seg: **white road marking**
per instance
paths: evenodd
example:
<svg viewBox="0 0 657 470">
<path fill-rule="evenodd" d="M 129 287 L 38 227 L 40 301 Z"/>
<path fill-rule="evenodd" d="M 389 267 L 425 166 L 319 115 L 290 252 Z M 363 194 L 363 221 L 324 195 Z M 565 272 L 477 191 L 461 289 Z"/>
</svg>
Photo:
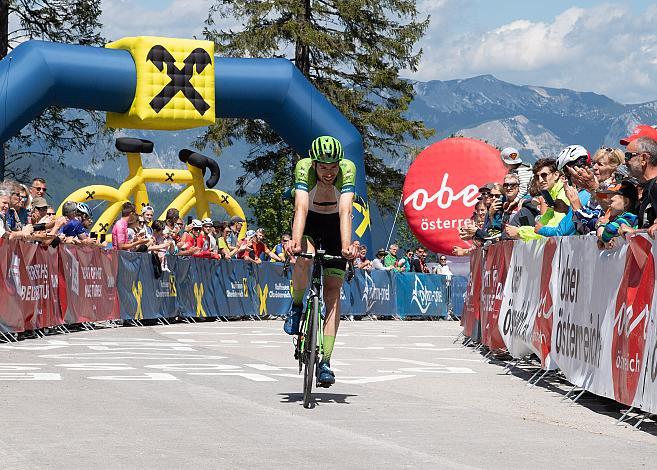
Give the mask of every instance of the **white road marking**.
<svg viewBox="0 0 657 470">
<path fill-rule="evenodd" d="M 57 381 L 62 380 L 61 375 L 57 373 L 26 372 L 23 373 L 19 372 L 8 372 L 4 373 L 0 373 L 0 381 Z"/>
<path fill-rule="evenodd" d="M 144 375 L 138 376 L 94 376 L 88 377 L 88 379 L 97 380 L 122 381 L 178 381 L 179 379 L 174 376 L 170 374 L 164 373 L 145 373 Z"/>
<path fill-rule="evenodd" d="M 279 380 L 260 374 L 251 373 L 227 372 L 223 373 L 219 372 L 215 373 L 211 372 L 191 372 L 187 375 L 202 376 L 237 376 L 241 377 L 257 382 L 275 382 Z"/>
</svg>

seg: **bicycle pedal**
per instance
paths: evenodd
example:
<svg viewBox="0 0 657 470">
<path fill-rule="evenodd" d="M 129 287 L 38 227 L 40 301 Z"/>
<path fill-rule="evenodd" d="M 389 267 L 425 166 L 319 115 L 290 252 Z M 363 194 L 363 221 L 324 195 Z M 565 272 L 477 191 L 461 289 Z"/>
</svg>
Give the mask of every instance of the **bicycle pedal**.
<svg viewBox="0 0 657 470">
<path fill-rule="evenodd" d="M 316 383 L 316 387 L 321 388 L 330 388 L 332 384 L 328 383 L 322 382 L 317 381 Z"/>
</svg>

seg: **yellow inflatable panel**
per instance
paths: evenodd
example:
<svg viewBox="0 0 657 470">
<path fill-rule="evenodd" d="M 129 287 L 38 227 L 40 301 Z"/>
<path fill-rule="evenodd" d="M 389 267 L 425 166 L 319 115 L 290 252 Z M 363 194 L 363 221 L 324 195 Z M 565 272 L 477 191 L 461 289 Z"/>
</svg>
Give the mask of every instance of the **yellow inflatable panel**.
<svg viewBox="0 0 657 470">
<path fill-rule="evenodd" d="M 126 50 L 130 52 L 135 62 L 137 74 L 135 97 L 128 113 L 107 113 L 107 126 L 117 128 L 173 130 L 207 126 L 215 123 L 215 94 L 214 43 L 210 41 L 139 36 L 122 38 L 105 46 L 109 48 Z"/>
</svg>

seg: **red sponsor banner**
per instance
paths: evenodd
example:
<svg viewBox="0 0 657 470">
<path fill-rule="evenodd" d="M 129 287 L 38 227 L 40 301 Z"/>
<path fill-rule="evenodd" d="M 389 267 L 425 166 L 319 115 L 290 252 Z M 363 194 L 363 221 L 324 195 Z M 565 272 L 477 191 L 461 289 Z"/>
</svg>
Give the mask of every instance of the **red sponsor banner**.
<svg viewBox="0 0 657 470">
<path fill-rule="evenodd" d="M 644 366 L 644 360 L 646 341 L 646 332 L 649 320 L 653 297 L 655 282 L 655 265 L 652 253 L 652 242 L 644 237 L 635 237 L 630 240 L 625 261 L 625 265 L 622 279 L 615 302 L 611 355 L 612 378 L 614 391 L 614 397 L 618 402 L 629 405 L 633 405 Z"/>
<path fill-rule="evenodd" d="M 58 296 L 58 261 L 56 249 L 44 247 L 35 244 L 1 239 L 0 244 L 0 274 L 3 280 L 0 294 L 3 300 L 0 304 L 0 320 L 6 329 L 12 331 L 20 331 L 57 325 L 61 323 L 61 314 Z"/>
<path fill-rule="evenodd" d="M 482 266 L 483 249 L 479 248 L 471 252 L 470 257 L 470 275 L 467 288 L 467 293 L 461 318 L 461 325 L 463 326 L 465 336 L 478 340 L 480 332 L 479 323 L 480 317 Z"/>
<path fill-rule="evenodd" d="M 120 315 L 116 283 L 118 266 L 117 254 L 113 251 L 105 251 L 95 247 L 83 247 L 68 245 L 63 245 L 60 251 L 62 269 L 65 281 L 65 297 L 62 302 L 65 310 L 65 318 L 67 323 L 91 322 L 118 319 Z"/>
<path fill-rule="evenodd" d="M 486 143 L 477 140 L 465 138 L 449 138 L 433 144 L 421 152 L 413 162 L 407 173 L 403 188 L 404 211 L 410 228 L 421 243 L 434 252 L 447 254 L 452 252 L 454 246 L 468 246 L 459 237 L 458 228 L 470 222 L 478 196 L 478 187 L 490 182 L 501 182 L 507 172 L 499 156 L 499 151 Z"/>
<path fill-rule="evenodd" d="M 550 357 L 553 317 L 554 312 L 551 285 L 554 258 L 558 245 L 557 239 L 553 238 L 547 238 L 543 247 L 542 264 L 540 286 L 540 300 L 534 321 L 534 325 L 532 335 L 532 344 L 540 356 L 542 367 L 546 369 L 555 367 L 551 362 Z"/>
<path fill-rule="evenodd" d="M 513 241 L 504 241 L 492 245 L 487 249 L 484 262 L 484 272 L 482 278 L 481 319 L 482 335 L 482 343 L 492 349 L 507 349 L 498 326 L 498 321 L 502 305 L 504 288 L 513 251 Z"/>
</svg>

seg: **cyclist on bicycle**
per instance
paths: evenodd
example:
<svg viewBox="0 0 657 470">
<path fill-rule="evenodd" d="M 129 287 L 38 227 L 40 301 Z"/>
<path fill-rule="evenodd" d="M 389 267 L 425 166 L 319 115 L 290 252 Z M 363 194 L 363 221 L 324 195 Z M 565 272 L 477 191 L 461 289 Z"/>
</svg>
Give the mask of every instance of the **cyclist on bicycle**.
<svg viewBox="0 0 657 470">
<path fill-rule="evenodd" d="M 328 254 L 353 259 L 358 252 L 359 246 L 357 241 L 352 243 L 352 204 L 354 199 L 356 168 L 352 161 L 345 159 L 341 143 L 332 136 L 320 136 L 312 142 L 308 158 L 301 159 L 295 166 L 294 204 L 295 208 L 291 239 L 287 244 L 286 250 L 292 256 L 302 252 L 313 253 L 318 245 Z M 345 261 L 327 261 L 324 266 L 323 296 L 326 310 L 323 335 L 323 356 L 320 363 L 318 381 L 324 385 L 335 383 L 335 376 L 330 367 L 330 361 L 340 320 L 340 290 L 343 282 L 346 266 Z M 304 299 L 312 260 L 298 257 L 293 272 L 293 304 L 284 326 L 284 331 L 290 335 L 298 334 Z"/>
</svg>

